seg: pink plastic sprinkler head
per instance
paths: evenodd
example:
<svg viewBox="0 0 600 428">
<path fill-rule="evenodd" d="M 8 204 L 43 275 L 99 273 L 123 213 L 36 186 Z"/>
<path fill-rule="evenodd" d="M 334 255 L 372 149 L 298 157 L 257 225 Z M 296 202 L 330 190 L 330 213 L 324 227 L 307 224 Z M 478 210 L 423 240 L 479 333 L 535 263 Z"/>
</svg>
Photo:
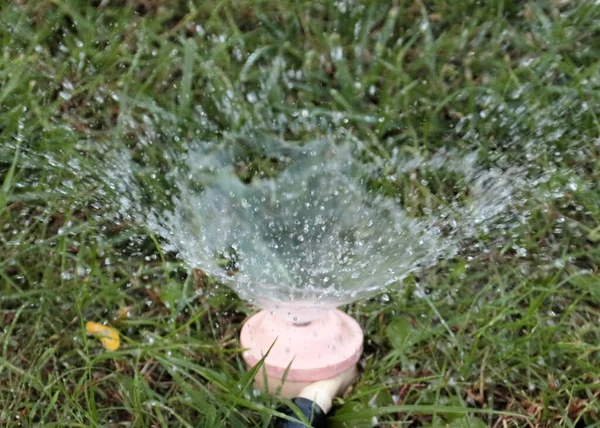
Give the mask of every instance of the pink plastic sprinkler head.
<svg viewBox="0 0 600 428">
<path fill-rule="evenodd" d="M 358 323 L 351 317 L 336 308 L 325 312 L 319 317 L 303 323 L 296 323 L 292 320 L 310 319 L 297 312 L 292 319 L 286 319 L 266 310 L 261 311 L 249 318 L 243 326 L 240 337 L 241 345 L 245 350 L 242 355 L 247 365 L 252 368 L 266 355 L 263 367 L 266 373 L 259 371 L 255 380 L 255 387 L 273 394 L 280 389 L 280 395 L 287 398 L 302 397 L 315 401 L 325 413 L 329 410 L 333 398 L 347 388 L 354 378 L 357 364 L 363 349 L 363 333 Z M 310 388 L 315 384 L 318 388 Z"/>
</svg>

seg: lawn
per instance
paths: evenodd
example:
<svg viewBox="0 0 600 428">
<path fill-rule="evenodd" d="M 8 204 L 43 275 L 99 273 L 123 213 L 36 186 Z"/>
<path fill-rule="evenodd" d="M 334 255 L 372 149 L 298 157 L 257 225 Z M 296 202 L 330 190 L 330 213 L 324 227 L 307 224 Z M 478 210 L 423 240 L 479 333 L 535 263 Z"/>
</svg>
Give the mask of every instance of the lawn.
<svg viewBox="0 0 600 428">
<path fill-rule="evenodd" d="M 253 391 L 237 340 L 240 324 L 254 309 L 226 288 L 161 249 L 160 240 L 128 213 L 106 172 L 109 152 L 124 150 L 140 164 L 169 170 L 166 150 L 182 150 L 193 142 L 268 137 L 300 142 L 331 134 L 356 139 L 381 157 L 414 153 L 427 157 L 443 147 L 466 151 L 478 149 L 481 157 L 526 165 L 535 181 L 535 195 L 519 201 L 519 219 L 509 230 L 493 230 L 457 256 L 412 276 L 383 294 L 342 308 L 358 319 L 366 334 L 358 381 L 336 404 L 331 426 L 570 427 L 600 426 L 600 173 L 600 3 L 586 0 L 494 1 L 221 0 L 9 0 L 0 3 L 0 426 L 226 426 L 239 427 L 268 426 L 282 400 Z M 406 192 L 411 180 L 385 178 L 380 185 L 417 206 L 438 188 L 424 184 Z M 116 351 L 107 350 L 84 330 L 87 321 L 111 324 L 120 333 L 121 345 Z"/>
</svg>

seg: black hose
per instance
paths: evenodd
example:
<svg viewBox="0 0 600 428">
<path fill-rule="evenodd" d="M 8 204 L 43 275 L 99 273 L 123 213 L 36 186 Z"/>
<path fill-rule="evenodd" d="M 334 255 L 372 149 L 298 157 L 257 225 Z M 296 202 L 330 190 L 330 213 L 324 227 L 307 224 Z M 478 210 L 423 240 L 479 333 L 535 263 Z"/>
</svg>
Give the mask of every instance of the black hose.
<svg viewBox="0 0 600 428">
<path fill-rule="evenodd" d="M 327 416 L 319 406 L 311 400 L 304 398 L 294 398 L 292 401 L 310 423 L 313 428 L 325 428 L 326 426 Z M 287 407 L 284 409 L 280 409 L 280 412 L 295 419 L 297 421 L 292 421 L 280 418 L 276 419 L 273 425 L 273 428 L 306 428 L 306 425 L 301 422 L 297 414 L 291 408 Z"/>
</svg>

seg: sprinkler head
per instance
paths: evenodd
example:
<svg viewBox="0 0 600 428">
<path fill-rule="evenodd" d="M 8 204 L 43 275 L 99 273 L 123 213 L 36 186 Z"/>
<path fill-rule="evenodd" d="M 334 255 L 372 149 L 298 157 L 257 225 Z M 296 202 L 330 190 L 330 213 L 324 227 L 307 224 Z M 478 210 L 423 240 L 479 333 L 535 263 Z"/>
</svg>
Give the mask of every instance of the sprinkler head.
<svg viewBox="0 0 600 428">
<path fill-rule="evenodd" d="M 362 352 L 363 342 L 363 331 L 355 320 L 340 310 L 333 309 L 326 312 L 320 317 L 302 324 L 295 323 L 281 318 L 267 311 L 261 311 L 249 318 L 243 325 L 240 337 L 241 345 L 245 349 L 242 355 L 248 367 L 254 367 L 266 355 L 263 370 L 259 371 L 255 379 L 256 388 L 273 394 L 279 390 L 280 395 L 287 398 L 297 397 L 307 386 L 316 382 L 329 380 L 340 377 L 344 378 L 354 374 L 356 365 Z"/>
</svg>

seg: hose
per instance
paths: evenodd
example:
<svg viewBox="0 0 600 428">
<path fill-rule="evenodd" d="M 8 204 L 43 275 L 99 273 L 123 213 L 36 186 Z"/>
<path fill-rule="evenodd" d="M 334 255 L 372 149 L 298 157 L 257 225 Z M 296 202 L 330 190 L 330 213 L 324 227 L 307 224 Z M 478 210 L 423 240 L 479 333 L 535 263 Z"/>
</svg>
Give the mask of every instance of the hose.
<svg viewBox="0 0 600 428">
<path fill-rule="evenodd" d="M 291 400 L 309 422 L 313 428 L 326 428 L 327 416 L 320 406 L 313 401 L 302 397 L 298 397 Z M 297 421 L 293 421 L 281 418 L 277 418 L 272 428 L 306 428 L 306 424 L 302 422 L 296 412 L 287 406 L 285 409 L 281 409 L 280 412 L 295 419 Z"/>
</svg>

